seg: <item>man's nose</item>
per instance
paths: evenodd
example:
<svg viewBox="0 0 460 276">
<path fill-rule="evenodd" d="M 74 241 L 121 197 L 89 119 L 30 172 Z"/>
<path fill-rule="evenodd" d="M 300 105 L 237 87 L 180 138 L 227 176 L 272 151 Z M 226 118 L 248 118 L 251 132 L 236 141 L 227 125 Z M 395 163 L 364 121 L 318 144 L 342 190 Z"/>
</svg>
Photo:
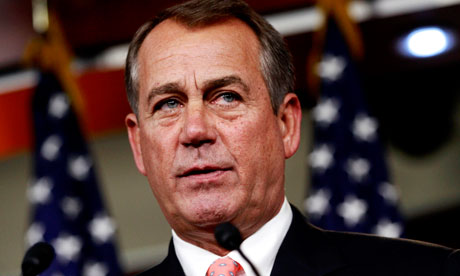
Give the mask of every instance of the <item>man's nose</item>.
<svg viewBox="0 0 460 276">
<path fill-rule="evenodd" d="M 205 144 L 213 144 L 216 139 L 216 131 L 209 115 L 204 104 L 200 102 L 201 103 L 189 103 L 186 109 L 183 128 L 180 135 L 179 139 L 181 144 L 188 147 L 199 147 Z"/>
</svg>

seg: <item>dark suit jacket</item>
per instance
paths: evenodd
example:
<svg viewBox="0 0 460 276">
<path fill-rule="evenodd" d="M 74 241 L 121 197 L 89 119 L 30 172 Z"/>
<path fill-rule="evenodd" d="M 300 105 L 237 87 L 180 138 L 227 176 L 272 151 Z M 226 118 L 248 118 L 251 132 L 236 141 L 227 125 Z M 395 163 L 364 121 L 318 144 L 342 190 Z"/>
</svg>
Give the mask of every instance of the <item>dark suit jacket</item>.
<svg viewBox="0 0 460 276">
<path fill-rule="evenodd" d="M 322 230 L 309 224 L 297 209 L 292 207 L 294 214 L 292 223 L 277 255 L 271 275 L 276 276 L 288 275 L 317 276 L 417 276 L 460 276 L 460 251 L 436 245 L 408 240 L 383 238 L 369 235 L 347 233 Z M 175 253 L 172 241 L 169 247 L 168 257 L 160 264 L 144 272 L 140 276 L 165 275 L 185 275 Z"/>
</svg>

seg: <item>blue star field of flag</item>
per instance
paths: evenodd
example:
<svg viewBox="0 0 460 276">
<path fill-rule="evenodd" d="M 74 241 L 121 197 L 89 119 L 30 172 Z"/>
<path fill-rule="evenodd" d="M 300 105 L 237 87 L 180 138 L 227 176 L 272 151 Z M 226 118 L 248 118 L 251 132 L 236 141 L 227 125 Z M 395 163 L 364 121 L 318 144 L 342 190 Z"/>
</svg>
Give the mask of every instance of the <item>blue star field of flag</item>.
<svg viewBox="0 0 460 276">
<path fill-rule="evenodd" d="M 314 124 L 314 144 L 313 149 L 309 156 L 309 163 L 311 170 L 311 186 L 309 195 L 304 202 L 304 206 L 310 220 L 313 224 L 325 229 L 369 233 L 390 237 L 400 237 L 403 233 L 402 220 L 397 208 L 398 198 L 398 190 L 390 183 L 382 146 L 378 136 L 378 121 L 371 116 L 366 105 L 357 70 L 352 62 L 346 43 L 335 21 L 330 18 L 328 26 L 322 57 L 316 68 L 316 72 L 321 79 L 321 93 L 318 103 L 312 113 Z"/>
<path fill-rule="evenodd" d="M 45 276 L 70 276 L 74 275 L 93 276 L 109 276 L 122 275 L 116 253 L 116 247 L 114 243 L 115 223 L 105 209 L 97 183 L 93 163 L 68 97 L 64 92 L 57 78 L 52 73 L 42 73 L 32 100 L 33 116 L 35 138 L 34 155 L 34 175 L 27 191 L 27 196 L 31 206 L 32 221 L 26 233 L 26 246 L 29 247 L 40 241 L 45 241 L 51 244 L 55 249 L 56 257 L 51 266 L 40 275 Z"/>
</svg>

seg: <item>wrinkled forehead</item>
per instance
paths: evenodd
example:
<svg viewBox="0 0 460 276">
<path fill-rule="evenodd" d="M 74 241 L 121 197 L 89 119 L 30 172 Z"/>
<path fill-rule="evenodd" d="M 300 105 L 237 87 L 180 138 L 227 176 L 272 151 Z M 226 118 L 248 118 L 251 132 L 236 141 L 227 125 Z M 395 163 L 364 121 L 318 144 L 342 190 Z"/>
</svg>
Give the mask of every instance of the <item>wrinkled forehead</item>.
<svg viewBox="0 0 460 276">
<path fill-rule="evenodd" d="M 175 47 L 173 49 L 186 48 L 194 39 L 203 41 L 202 45 L 204 49 L 210 43 L 218 41 L 227 42 L 232 45 L 237 52 L 238 46 L 246 51 L 254 51 L 251 53 L 258 57 L 260 49 L 260 43 L 254 31 L 244 22 L 236 18 L 227 17 L 209 24 L 203 25 L 190 26 L 183 23 L 172 18 L 164 20 L 152 29 L 146 37 L 141 46 L 139 52 L 141 56 L 143 52 L 149 54 L 166 50 L 165 48 Z"/>
<path fill-rule="evenodd" d="M 220 21 L 210 25 L 198 27 L 189 27 L 170 19 L 162 22 L 148 34 L 140 49 L 138 59 L 140 79 L 151 78 L 153 73 L 157 74 L 164 69 L 174 73 L 174 67 L 181 68 L 187 67 L 202 70 L 203 67 L 222 66 L 241 68 L 241 71 L 251 70 L 260 72 L 259 53 L 259 43 L 257 37 L 250 27 L 243 22 L 237 19 L 229 19 L 224 21 Z"/>
</svg>

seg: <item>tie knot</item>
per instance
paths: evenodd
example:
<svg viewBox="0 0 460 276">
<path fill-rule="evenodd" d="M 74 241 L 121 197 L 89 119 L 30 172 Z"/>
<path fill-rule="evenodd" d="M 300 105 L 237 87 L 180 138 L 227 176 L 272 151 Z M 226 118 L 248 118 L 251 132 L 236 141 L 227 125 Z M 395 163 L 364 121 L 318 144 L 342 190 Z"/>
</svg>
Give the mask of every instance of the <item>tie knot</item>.
<svg viewBox="0 0 460 276">
<path fill-rule="evenodd" d="M 206 276 L 241 276 L 245 275 L 244 271 L 240 264 L 229 257 L 223 257 L 225 258 L 220 258 L 214 261 L 210 266 L 206 274 Z"/>
</svg>

